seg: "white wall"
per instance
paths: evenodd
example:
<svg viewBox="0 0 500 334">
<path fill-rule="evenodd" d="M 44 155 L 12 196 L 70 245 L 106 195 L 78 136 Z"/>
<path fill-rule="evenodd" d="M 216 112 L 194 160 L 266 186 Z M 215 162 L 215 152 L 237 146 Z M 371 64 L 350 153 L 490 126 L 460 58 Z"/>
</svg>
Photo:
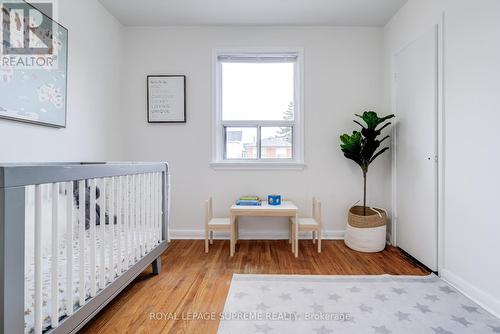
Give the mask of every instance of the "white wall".
<svg viewBox="0 0 500 334">
<path fill-rule="evenodd" d="M 443 228 L 444 238 L 442 276 L 484 305 L 491 311 L 500 316 L 500 287 L 499 283 L 500 270 L 496 258 L 500 252 L 500 227 L 496 210 L 500 180 L 498 170 L 500 135 L 498 130 L 500 97 L 500 39 L 500 2 L 496 0 L 410 0 L 392 19 L 385 28 L 386 92 L 386 105 L 390 105 L 391 69 L 390 60 L 394 51 L 410 42 L 439 21 L 444 13 L 444 76 L 445 126 L 444 131 L 445 167 L 444 194 L 444 215 Z"/>
<path fill-rule="evenodd" d="M 214 197 L 215 214 L 227 216 L 229 207 L 238 196 L 246 194 L 264 195 L 277 192 L 296 201 L 303 213 L 309 213 L 311 197 L 318 196 L 323 202 L 323 212 L 325 228 L 330 236 L 341 236 L 345 226 L 347 209 L 362 196 L 362 178 L 360 169 L 352 162 L 344 158 L 339 149 L 339 134 L 355 129 L 353 114 L 370 108 L 384 113 L 382 107 L 382 28 L 239 27 L 163 27 L 159 28 L 125 28 L 125 62 L 124 66 L 123 111 L 127 114 L 126 159 L 151 160 L 165 160 L 171 162 L 173 195 L 172 202 L 171 233 L 175 237 L 201 237 L 204 226 L 202 203 L 210 195 Z M 305 55 L 305 159 L 308 167 L 302 171 L 215 171 L 210 168 L 212 119 L 212 48 L 235 47 L 280 47 L 303 47 Z M 187 124 L 146 124 L 146 74 L 185 74 L 187 78 Z M 389 154 L 375 162 L 369 173 L 369 204 L 387 207 L 390 201 L 390 171 Z M 262 237 L 286 236 L 287 230 L 283 221 L 256 222 L 259 226 L 252 231 L 263 231 Z M 249 236 L 250 223 L 242 222 L 242 237 Z"/>
<path fill-rule="evenodd" d="M 119 120 L 120 87 L 122 34 L 122 28 L 118 21 L 106 11 L 97 0 L 58 0 L 59 12 L 57 21 L 69 29 L 68 86 L 67 125 L 66 129 L 58 129 L 0 119 L 0 162 L 24 162 L 112 160 L 121 158 L 122 148 Z"/>
</svg>

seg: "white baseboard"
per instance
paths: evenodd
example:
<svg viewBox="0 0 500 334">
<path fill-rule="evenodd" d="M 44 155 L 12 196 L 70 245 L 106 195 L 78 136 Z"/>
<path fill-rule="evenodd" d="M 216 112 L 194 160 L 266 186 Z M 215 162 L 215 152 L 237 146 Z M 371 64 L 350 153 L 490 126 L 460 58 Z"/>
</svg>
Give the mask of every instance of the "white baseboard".
<svg viewBox="0 0 500 334">
<path fill-rule="evenodd" d="M 275 240 L 288 239 L 288 231 L 248 231 L 242 230 L 240 233 L 240 239 L 253 240 Z M 204 230 L 169 230 L 170 239 L 204 239 Z M 322 239 L 331 240 L 343 240 L 345 231 L 341 230 L 324 230 L 321 235 Z M 220 239 L 229 239 L 229 234 L 226 232 L 216 232 L 213 238 Z M 311 233 L 301 233 L 299 237 L 301 239 L 311 238 Z"/>
<path fill-rule="evenodd" d="M 500 301 L 492 297 L 477 287 L 471 284 L 450 271 L 443 269 L 440 273 L 442 279 L 448 283 L 453 286 L 463 294 L 478 304 L 486 310 L 495 316 L 500 318 Z"/>
</svg>

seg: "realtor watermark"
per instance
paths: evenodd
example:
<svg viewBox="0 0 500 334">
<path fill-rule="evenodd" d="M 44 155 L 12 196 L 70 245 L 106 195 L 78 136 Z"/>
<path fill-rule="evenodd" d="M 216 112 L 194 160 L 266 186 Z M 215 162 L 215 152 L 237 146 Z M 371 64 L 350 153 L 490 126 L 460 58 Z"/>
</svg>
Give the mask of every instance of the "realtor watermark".
<svg viewBox="0 0 500 334">
<path fill-rule="evenodd" d="M 19 68 L 28 69 L 32 68 L 41 69 L 39 68 L 51 69 L 57 67 L 58 52 L 61 46 L 61 42 L 58 38 L 58 32 L 57 25 L 54 20 L 54 1 L 33 1 L 31 5 L 23 1 L 10 0 L 0 0 L 1 18 L 1 30 L 2 42 L 0 52 L 0 67 L 7 68 Z"/>
<path fill-rule="evenodd" d="M 160 321 L 214 321 L 218 320 L 225 321 L 339 321 L 339 322 L 351 320 L 351 315 L 348 313 L 311 312 L 305 312 L 301 313 L 295 312 L 219 312 L 184 312 L 180 313 L 174 312 L 149 312 L 149 320 Z"/>
</svg>

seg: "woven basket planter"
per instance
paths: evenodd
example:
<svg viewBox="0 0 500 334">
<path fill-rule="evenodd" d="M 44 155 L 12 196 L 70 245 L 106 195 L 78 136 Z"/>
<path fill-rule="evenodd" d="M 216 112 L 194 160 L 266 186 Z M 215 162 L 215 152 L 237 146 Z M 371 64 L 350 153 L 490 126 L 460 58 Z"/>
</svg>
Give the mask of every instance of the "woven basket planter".
<svg viewBox="0 0 500 334">
<path fill-rule="evenodd" d="M 384 210 L 376 208 L 366 208 L 366 216 L 363 215 L 363 206 L 354 206 L 349 210 L 348 217 L 348 222 L 344 242 L 348 247 L 357 251 L 370 253 L 384 250 L 386 243 L 386 214 Z"/>
</svg>

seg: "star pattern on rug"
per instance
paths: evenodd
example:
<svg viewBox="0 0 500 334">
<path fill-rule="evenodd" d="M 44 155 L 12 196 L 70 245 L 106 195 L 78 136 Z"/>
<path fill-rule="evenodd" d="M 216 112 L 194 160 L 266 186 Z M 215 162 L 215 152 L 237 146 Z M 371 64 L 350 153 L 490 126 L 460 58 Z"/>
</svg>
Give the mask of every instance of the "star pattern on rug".
<svg viewBox="0 0 500 334">
<path fill-rule="evenodd" d="M 356 286 L 354 286 L 348 289 L 351 293 L 357 293 L 361 291 L 361 289 Z"/>
<path fill-rule="evenodd" d="M 453 332 L 446 330 L 441 327 L 437 327 L 435 328 L 431 327 L 431 328 L 434 332 L 436 334 L 453 334 Z"/>
<path fill-rule="evenodd" d="M 383 302 L 385 302 L 389 300 L 385 294 L 377 294 L 376 293 L 375 298 Z"/>
<path fill-rule="evenodd" d="M 409 318 L 410 314 L 408 313 L 406 313 L 399 311 L 398 312 L 394 314 L 398 319 L 400 321 L 406 320 L 407 321 L 412 321 Z"/>
<path fill-rule="evenodd" d="M 282 293 L 279 297 L 280 299 L 284 301 L 289 300 L 293 299 L 291 298 L 291 294 L 289 293 Z"/>
<path fill-rule="evenodd" d="M 463 309 L 470 313 L 479 313 L 477 307 L 464 305 L 463 304 L 461 305 Z"/>
<path fill-rule="evenodd" d="M 363 312 L 372 313 L 373 308 L 364 304 L 361 304 L 359 307 L 359 309 Z"/>
<path fill-rule="evenodd" d="M 324 326 L 321 327 L 316 329 L 313 329 L 313 331 L 314 331 L 318 334 L 326 334 L 333 333 L 333 330 L 329 329 Z"/>
<path fill-rule="evenodd" d="M 256 305 L 256 307 L 257 310 L 265 311 L 270 308 L 270 307 L 266 305 L 262 302 Z"/>
<path fill-rule="evenodd" d="M 419 310 L 423 313 L 425 314 L 426 313 L 430 313 L 432 312 L 427 305 L 423 305 L 419 303 L 416 303 L 415 307 L 414 305 L 413 307 Z"/>
<path fill-rule="evenodd" d="M 343 297 L 337 294 L 329 294 L 329 295 L 328 299 L 331 300 L 333 300 L 337 302 L 338 301 Z"/>
<path fill-rule="evenodd" d="M 299 290 L 303 293 L 306 294 L 311 294 L 313 293 L 313 289 L 303 287 Z"/>
<path fill-rule="evenodd" d="M 451 320 L 452 320 L 461 324 L 466 327 L 467 327 L 472 324 L 472 323 L 468 321 L 463 317 L 459 317 L 452 315 Z"/>
<path fill-rule="evenodd" d="M 440 286 L 439 289 L 443 292 L 447 294 L 455 293 L 455 291 L 451 288 L 448 286 Z"/>
<path fill-rule="evenodd" d="M 270 333 L 268 332 L 274 329 L 271 327 L 266 323 L 262 324 L 264 325 L 255 325 L 255 333 L 266 333 L 264 334 Z"/>
<path fill-rule="evenodd" d="M 316 303 L 315 303 L 312 305 L 309 306 L 314 310 L 315 313 L 323 312 L 324 308 L 324 306 L 322 305 L 320 305 Z"/>
<path fill-rule="evenodd" d="M 236 297 L 234 298 L 241 299 L 249 294 L 243 292 L 239 292 L 234 295 Z"/>
<path fill-rule="evenodd" d="M 436 302 L 440 300 L 438 296 L 436 295 L 425 294 L 427 295 L 423 298 L 425 299 L 433 302 Z"/>
<path fill-rule="evenodd" d="M 394 292 L 399 295 L 405 294 L 407 293 L 405 289 L 401 288 L 392 288 L 393 292 Z"/>
<path fill-rule="evenodd" d="M 389 334 L 393 332 L 386 328 L 386 326 L 372 326 L 373 330 L 374 328 L 374 333 L 381 334 Z"/>
</svg>

